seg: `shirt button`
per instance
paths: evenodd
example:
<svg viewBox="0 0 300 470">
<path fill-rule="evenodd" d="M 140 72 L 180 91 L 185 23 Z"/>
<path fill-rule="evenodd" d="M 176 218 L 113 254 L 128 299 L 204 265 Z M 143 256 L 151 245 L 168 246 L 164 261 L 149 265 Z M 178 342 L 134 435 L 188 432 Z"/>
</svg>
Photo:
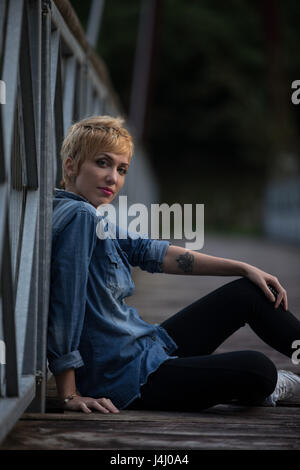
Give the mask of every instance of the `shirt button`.
<svg viewBox="0 0 300 470">
<path fill-rule="evenodd" d="M 151 336 L 151 339 L 154 341 L 156 341 L 156 337 L 155 336 Z"/>
</svg>

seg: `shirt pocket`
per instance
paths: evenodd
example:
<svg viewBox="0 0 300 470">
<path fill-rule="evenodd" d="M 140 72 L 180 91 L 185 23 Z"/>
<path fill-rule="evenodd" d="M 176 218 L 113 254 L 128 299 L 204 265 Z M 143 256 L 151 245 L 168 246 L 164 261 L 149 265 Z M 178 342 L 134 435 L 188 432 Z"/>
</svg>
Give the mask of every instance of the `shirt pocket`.
<svg viewBox="0 0 300 470">
<path fill-rule="evenodd" d="M 126 297 L 130 295 L 134 289 L 134 285 L 129 272 L 127 268 L 118 254 L 113 252 L 107 252 L 105 255 L 106 264 L 105 262 L 105 281 L 107 286 L 111 291 L 116 298 L 122 298 Z"/>
</svg>

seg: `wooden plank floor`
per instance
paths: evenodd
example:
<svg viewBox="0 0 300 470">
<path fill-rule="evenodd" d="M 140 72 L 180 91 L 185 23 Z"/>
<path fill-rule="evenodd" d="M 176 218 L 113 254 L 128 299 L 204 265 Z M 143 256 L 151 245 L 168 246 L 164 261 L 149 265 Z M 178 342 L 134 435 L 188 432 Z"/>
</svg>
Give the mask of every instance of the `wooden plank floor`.
<svg viewBox="0 0 300 470">
<path fill-rule="evenodd" d="M 76 412 L 63 412 L 58 408 L 54 383 L 51 379 L 48 386 L 47 413 L 43 414 L 25 413 L 1 445 L 0 450 L 97 449 L 137 449 L 183 449 L 264 449 L 291 450 L 300 449 L 300 402 L 287 406 L 279 406 L 275 408 L 219 405 L 199 413 L 123 410 L 117 415 L 106 415 L 94 412 L 90 415 Z M 209 235 L 205 241 L 203 252 L 217 256 L 243 260 L 277 276 L 288 292 L 289 308 L 300 320 L 300 247 L 292 246 L 256 239 L 233 237 L 220 237 Z M 134 268 L 136 291 L 128 303 L 137 307 L 143 319 L 151 323 L 161 322 L 185 306 L 209 292 L 234 278 L 224 277 L 210 277 L 178 276 L 162 274 L 150 274 Z M 300 372 L 300 366 L 292 364 L 291 360 L 273 350 L 256 336 L 246 325 L 222 344 L 215 352 L 223 352 L 244 349 L 252 349 L 264 352 L 274 361 L 277 367 Z"/>
</svg>

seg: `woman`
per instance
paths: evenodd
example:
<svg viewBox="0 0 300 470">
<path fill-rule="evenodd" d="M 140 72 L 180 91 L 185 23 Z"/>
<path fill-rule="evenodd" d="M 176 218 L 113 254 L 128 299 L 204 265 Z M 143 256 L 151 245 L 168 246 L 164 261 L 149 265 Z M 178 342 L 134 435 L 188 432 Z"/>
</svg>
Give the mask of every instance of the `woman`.
<svg viewBox="0 0 300 470">
<path fill-rule="evenodd" d="M 275 405 L 276 401 L 300 391 L 300 378 L 290 372 L 277 370 L 272 361 L 260 352 L 248 350 L 212 355 L 216 348 L 238 329 L 248 323 L 258 336 L 275 349 L 288 357 L 293 353 L 292 342 L 300 338 L 300 323 L 288 310 L 287 294 L 276 277 L 244 262 L 214 257 L 172 245 L 168 241 L 137 237 L 128 233 L 120 238 L 120 228 L 115 226 L 117 238 L 110 236 L 112 225 L 109 219 L 100 215 L 96 209 L 103 204 L 109 204 L 117 195 L 123 186 L 133 153 L 132 139 L 121 119 L 108 116 L 92 116 L 71 126 L 63 143 L 61 152 L 63 169 L 62 189 L 55 189 L 54 202 L 50 300 L 48 330 L 48 358 L 49 368 L 56 380 L 58 394 L 65 409 L 89 412 L 118 413 L 120 409 L 201 410 L 221 403 L 230 403 Z M 158 272 L 178 274 L 240 276 L 241 278 L 228 283 L 183 309 L 160 324 L 153 325 L 143 321 L 135 308 L 127 305 L 124 299 L 132 294 L 134 287 L 129 266 L 137 266 L 151 273 Z M 99 226 L 108 236 L 99 238 Z M 277 292 L 277 300 L 270 288 Z"/>
</svg>

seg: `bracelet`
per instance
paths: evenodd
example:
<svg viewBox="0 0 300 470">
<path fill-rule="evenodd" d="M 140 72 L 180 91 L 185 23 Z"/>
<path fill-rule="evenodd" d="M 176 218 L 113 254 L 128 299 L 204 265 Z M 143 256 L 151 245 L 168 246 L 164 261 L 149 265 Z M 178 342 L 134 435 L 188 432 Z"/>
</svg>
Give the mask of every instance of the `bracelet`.
<svg viewBox="0 0 300 470">
<path fill-rule="evenodd" d="M 65 398 L 63 399 L 63 403 L 65 404 L 67 403 L 75 397 L 77 396 L 76 394 L 73 394 L 69 395 Z"/>
</svg>

